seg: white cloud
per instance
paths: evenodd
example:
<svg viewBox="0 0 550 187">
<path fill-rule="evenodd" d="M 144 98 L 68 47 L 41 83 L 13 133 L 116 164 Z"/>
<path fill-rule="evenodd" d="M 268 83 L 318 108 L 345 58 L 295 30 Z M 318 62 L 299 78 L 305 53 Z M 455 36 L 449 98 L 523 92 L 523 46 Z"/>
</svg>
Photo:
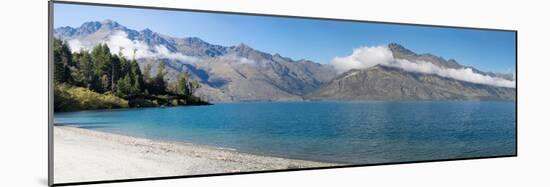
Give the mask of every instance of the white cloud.
<svg viewBox="0 0 550 187">
<path fill-rule="evenodd" d="M 402 59 L 398 59 L 388 65 L 390 66 L 397 67 L 411 72 L 415 72 L 429 74 L 435 74 L 440 76 L 468 82 L 496 86 L 500 87 L 504 87 L 515 88 L 515 81 L 512 81 L 501 78 L 476 73 L 470 68 L 455 69 L 449 68 L 443 68 L 435 65 L 431 63 L 422 61 L 412 62 Z"/>
<path fill-rule="evenodd" d="M 134 40 L 130 40 L 125 32 L 117 31 L 105 40 L 101 41 L 94 41 L 85 43 L 77 39 L 69 40 L 68 43 L 70 47 L 73 52 L 78 51 L 82 49 L 86 50 L 90 50 L 98 44 L 107 44 L 109 47 L 112 54 L 117 54 L 121 53 L 124 57 L 129 58 L 134 58 L 134 50 L 136 59 L 147 58 L 156 58 L 160 59 L 163 58 L 175 60 L 178 60 L 182 62 L 193 63 L 199 61 L 199 59 L 194 57 L 187 56 L 182 54 L 169 51 L 165 46 L 161 45 L 157 45 L 153 47 L 149 47 L 145 42 Z"/>
<path fill-rule="evenodd" d="M 347 71 L 351 69 L 363 69 L 368 68 L 374 66 L 378 64 L 386 64 L 393 61 L 393 55 L 391 51 L 385 47 L 381 46 L 375 47 L 366 47 L 358 48 L 354 49 L 352 55 L 345 57 L 335 57 L 331 62 L 337 71 L 341 73 Z"/>
<path fill-rule="evenodd" d="M 157 57 L 158 58 L 165 58 L 178 60 L 180 61 L 194 63 L 199 61 L 200 59 L 195 57 L 187 56 L 180 53 L 175 53 L 168 50 L 165 46 L 161 45 L 157 45 L 154 47 L 157 53 L 155 54 Z"/>
<path fill-rule="evenodd" d="M 70 49 L 71 49 L 72 52 L 77 52 L 81 49 L 89 50 L 88 49 L 88 48 L 78 40 L 72 39 L 74 40 L 71 40 L 67 41 Z"/>
<path fill-rule="evenodd" d="M 330 63 L 338 72 L 344 72 L 353 69 L 363 69 L 378 65 L 382 65 L 399 68 L 405 70 L 405 71 L 439 75 L 440 76 L 473 83 L 489 85 L 501 87 L 506 87 L 515 88 L 515 81 L 508 80 L 501 78 L 484 75 L 474 72 L 471 68 L 453 69 L 440 67 L 428 62 L 422 61 L 416 61 L 412 62 L 404 59 L 394 59 L 392 52 L 386 46 L 377 46 L 375 47 L 365 47 L 354 49 L 352 55 L 345 57 L 335 57 Z"/>
<path fill-rule="evenodd" d="M 235 54 L 229 54 L 222 56 L 219 58 L 225 62 L 235 63 L 242 64 L 247 64 L 254 65 L 256 64 L 255 61 L 252 60 L 244 57 L 240 57 Z"/>
</svg>

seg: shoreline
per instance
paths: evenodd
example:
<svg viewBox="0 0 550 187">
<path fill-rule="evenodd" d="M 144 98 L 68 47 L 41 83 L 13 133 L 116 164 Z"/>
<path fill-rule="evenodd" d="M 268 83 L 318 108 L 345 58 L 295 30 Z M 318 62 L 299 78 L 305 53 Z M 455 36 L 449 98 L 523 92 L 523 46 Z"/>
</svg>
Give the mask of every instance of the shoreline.
<svg viewBox="0 0 550 187">
<path fill-rule="evenodd" d="M 341 164 L 292 159 L 243 153 L 226 148 L 186 143 L 147 139 L 109 133 L 74 127 L 54 126 L 54 182 L 59 183 L 140 178 L 191 175 L 271 170 L 277 170 L 318 167 L 336 166 Z"/>
<path fill-rule="evenodd" d="M 105 112 L 114 111 L 124 110 L 141 109 L 164 108 L 187 107 L 192 107 L 209 106 L 219 104 L 242 104 L 265 103 L 309 103 L 322 102 L 327 103 L 333 102 L 356 103 L 374 103 L 397 102 L 416 102 L 420 103 L 425 102 L 516 102 L 516 100 L 292 100 L 270 101 L 267 100 L 263 101 L 259 100 L 257 101 L 214 101 L 207 104 L 203 104 L 193 105 L 194 104 L 171 106 L 143 106 L 137 107 L 115 108 L 108 108 L 98 109 L 82 110 L 60 111 L 55 111 L 55 113 L 67 113 L 86 112 L 90 112 L 107 111 Z"/>
</svg>

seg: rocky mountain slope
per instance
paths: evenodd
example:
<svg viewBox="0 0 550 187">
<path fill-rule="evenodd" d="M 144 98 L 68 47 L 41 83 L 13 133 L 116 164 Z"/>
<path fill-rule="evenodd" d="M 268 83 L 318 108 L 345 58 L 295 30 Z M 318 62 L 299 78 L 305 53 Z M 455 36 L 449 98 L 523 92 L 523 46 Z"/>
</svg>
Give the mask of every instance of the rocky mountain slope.
<svg viewBox="0 0 550 187">
<path fill-rule="evenodd" d="M 364 69 L 352 69 L 339 75 L 332 65 L 321 64 L 306 60 L 295 60 L 276 54 L 271 54 L 257 50 L 245 44 L 230 46 L 215 45 L 196 37 L 177 38 L 157 33 L 149 29 L 139 31 L 130 29 L 114 21 L 106 20 L 101 22 L 95 21 L 85 23 L 78 27 L 60 27 L 54 30 L 54 36 L 68 42 L 73 50 L 89 49 L 100 43 L 107 43 L 114 51 L 126 52 L 126 56 L 135 57 L 142 68 L 150 64 L 153 75 L 159 63 L 165 63 L 167 67 L 166 79 L 173 82 L 181 72 L 190 72 L 193 78 L 200 81 L 202 86 L 195 94 L 209 101 L 271 101 L 313 99 L 332 100 L 470 100 L 511 100 L 515 99 L 515 88 L 500 87 L 463 81 L 441 76 L 408 71 L 394 67 L 378 65 Z M 461 70 L 467 68 L 480 75 L 514 81 L 513 75 L 484 72 L 474 68 L 462 65 L 453 59 L 445 60 L 444 58 L 429 54 L 417 54 L 398 44 L 392 43 L 387 46 L 395 59 L 402 59 L 412 62 L 420 61 L 430 63 L 441 68 Z M 127 54 L 130 48 L 134 53 Z"/>
<path fill-rule="evenodd" d="M 395 59 L 405 59 L 411 61 L 422 61 L 429 62 L 435 65 L 443 68 L 460 69 L 465 68 L 469 68 L 473 70 L 473 72 L 483 75 L 494 77 L 502 78 L 508 80 L 513 80 L 514 78 L 512 74 L 505 74 L 488 72 L 480 71 L 474 67 L 466 66 L 459 64 L 456 60 L 452 59 L 446 60 L 441 57 L 430 54 L 418 54 L 413 52 L 398 44 L 394 43 L 389 43 L 388 47 L 391 51 Z"/>
<path fill-rule="evenodd" d="M 467 82 L 443 77 L 435 75 L 409 72 L 393 67 L 387 67 L 382 65 L 378 65 L 367 69 L 357 70 L 351 70 L 339 76 L 322 88 L 306 96 L 307 99 L 338 100 L 511 100 L 515 99 L 515 88 L 496 87 L 492 86 Z"/>
<path fill-rule="evenodd" d="M 227 47 L 208 43 L 196 37 L 176 38 L 156 33 L 148 29 L 137 31 L 125 27 L 111 20 L 107 20 L 100 22 L 87 22 L 78 28 L 62 27 L 55 29 L 54 36 L 67 41 L 77 41 L 79 46 L 93 46 L 101 42 L 121 42 L 117 40 L 113 41 L 113 36 L 122 32 L 132 44 L 144 44 L 143 48 L 155 54 L 161 52 L 165 55 L 157 55 L 152 58 L 137 58 L 142 68 L 148 64 L 152 64 L 152 72 L 156 72 L 157 63 L 162 62 L 166 63 L 168 68 L 167 80 L 171 81 L 176 79 L 181 72 L 189 71 L 195 79 L 201 80 L 202 88 L 196 93 L 201 97 L 211 101 L 242 101 L 265 100 L 300 100 L 301 96 L 316 89 L 336 76 L 336 72 L 332 67 L 305 60 L 295 60 L 276 54 L 270 54 L 256 50 L 244 44 Z"/>
</svg>

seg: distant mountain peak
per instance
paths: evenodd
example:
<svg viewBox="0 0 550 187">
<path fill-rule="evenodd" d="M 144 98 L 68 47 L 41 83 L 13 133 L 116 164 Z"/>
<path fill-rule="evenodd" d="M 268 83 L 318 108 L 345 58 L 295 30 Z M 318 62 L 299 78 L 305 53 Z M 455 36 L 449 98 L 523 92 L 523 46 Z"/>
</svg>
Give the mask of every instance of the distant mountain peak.
<svg viewBox="0 0 550 187">
<path fill-rule="evenodd" d="M 153 33 L 153 31 L 151 29 L 147 28 L 144 29 L 140 32 L 147 33 Z"/>
<path fill-rule="evenodd" d="M 253 49 L 251 47 L 244 43 L 239 43 L 236 47 L 236 48 L 245 49 Z"/>
<path fill-rule="evenodd" d="M 143 37 L 152 37 L 156 35 L 157 34 L 148 28 L 146 28 L 142 30 L 139 32 L 143 35 L 145 36 Z"/>
<path fill-rule="evenodd" d="M 387 45 L 389 46 L 388 47 L 392 52 L 396 52 L 409 55 L 415 54 L 415 53 L 399 44 L 395 43 L 391 43 Z"/>
<path fill-rule="evenodd" d="M 238 45 L 230 47 L 232 50 L 242 55 L 242 56 L 246 56 L 248 55 L 244 55 L 249 53 L 251 52 L 254 52 L 255 50 L 249 46 L 243 43 L 239 43 Z M 264 52 L 259 52 L 262 53 Z"/>
<path fill-rule="evenodd" d="M 428 53 L 418 54 L 410 50 L 399 44 L 395 43 L 391 43 L 387 45 L 390 50 L 395 55 L 393 56 L 397 55 L 398 59 L 399 57 L 408 56 L 422 56 L 441 62 L 451 63 L 453 65 L 459 65 L 461 66 L 457 61 L 453 59 L 445 60 L 443 57 L 435 55 Z"/>
<path fill-rule="evenodd" d="M 201 38 L 197 37 L 188 37 L 184 39 L 186 41 L 190 43 L 205 43 Z"/>
<path fill-rule="evenodd" d="M 103 24 L 101 22 L 97 21 L 87 21 L 89 22 L 85 22 L 79 27 L 88 27 L 90 26 L 99 27 Z"/>
<path fill-rule="evenodd" d="M 109 19 L 108 19 L 101 21 L 101 27 L 104 28 L 111 29 L 115 29 L 120 28 L 118 29 L 122 29 L 126 28 L 117 22 Z"/>
<path fill-rule="evenodd" d="M 73 27 L 66 26 L 55 29 L 56 34 L 66 37 L 73 37 L 87 35 L 91 34 L 103 29 L 108 30 L 126 30 L 126 28 L 118 23 L 112 20 L 107 19 L 100 22 L 98 21 L 91 21 L 85 22 L 81 25 L 78 27 L 73 28 Z"/>
<path fill-rule="evenodd" d="M 389 43 L 388 47 L 392 53 L 393 57 L 397 59 L 403 59 L 411 61 L 419 61 L 428 62 L 433 64 L 439 67 L 445 68 L 458 69 L 470 68 L 474 72 L 483 75 L 502 78 L 508 80 L 514 80 L 513 76 L 509 75 L 490 72 L 486 72 L 479 70 L 474 67 L 464 65 L 459 63 L 459 62 L 452 58 L 447 60 L 440 56 L 435 55 L 428 53 L 418 54 L 406 48 L 399 44 L 395 43 Z"/>
<path fill-rule="evenodd" d="M 108 24 L 115 25 L 119 25 L 117 22 L 110 19 L 106 19 L 102 21 L 101 20 L 101 24 Z"/>
<path fill-rule="evenodd" d="M 449 59 L 447 62 L 453 66 L 460 66 L 460 64 L 454 59 Z"/>
<path fill-rule="evenodd" d="M 89 21 L 91 22 L 86 22 L 81 25 L 81 26 L 76 29 L 80 30 L 83 33 L 89 34 L 95 32 L 101 28 L 102 26 L 102 24 L 100 22 L 96 21 Z"/>
<path fill-rule="evenodd" d="M 405 48 L 403 46 L 397 43 L 391 42 L 393 43 L 389 43 L 388 46 L 390 48 Z"/>
<path fill-rule="evenodd" d="M 443 77 L 438 75 L 409 72 L 400 68 L 381 65 L 377 65 L 366 69 L 352 69 L 341 74 L 319 89 L 305 96 L 305 98 L 310 99 L 339 100 L 515 100 L 515 88 L 500 87 L 463 81 L 455 79 Z"/>
<path fill-rule="evenodd" d="M 96 31 L 103 27 L 112 28 L 118 27 L 122 26 L 118 23 L 112 20 L 107 19 L 100 22 L 98 21 L 91 21 L 85 22 L 79 27 L 75 29 L 83 29 L 91 31 Z"/>
<path fill-rule="evenodd" d="M 276 54 L 273 54 L 273 58 L 276 59 L 282 59 L 287 61 L 298 62 L 306 62 L 306 60 L 305 59 L 295 60 L 291 59 L 293 58 L 283 56 L 278 53 L 274 53 Z"/>
</svg>

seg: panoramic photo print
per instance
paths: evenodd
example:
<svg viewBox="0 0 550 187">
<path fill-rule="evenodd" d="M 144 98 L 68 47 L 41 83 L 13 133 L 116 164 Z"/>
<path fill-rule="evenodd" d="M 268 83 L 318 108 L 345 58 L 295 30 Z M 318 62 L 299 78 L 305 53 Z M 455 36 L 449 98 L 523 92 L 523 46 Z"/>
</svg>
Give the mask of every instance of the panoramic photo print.
<svg viewBox="0 0 550 187">
<path fill-rule="evenodd" d="M 52 23 L 53 83 L 53 180 L 54 184 L 113 180 L 299 169 L 495 157 L 516 155 L 516 32 L 508 31 L 285 17 L 174 10 L 54 3 Z"/>
</svg>

